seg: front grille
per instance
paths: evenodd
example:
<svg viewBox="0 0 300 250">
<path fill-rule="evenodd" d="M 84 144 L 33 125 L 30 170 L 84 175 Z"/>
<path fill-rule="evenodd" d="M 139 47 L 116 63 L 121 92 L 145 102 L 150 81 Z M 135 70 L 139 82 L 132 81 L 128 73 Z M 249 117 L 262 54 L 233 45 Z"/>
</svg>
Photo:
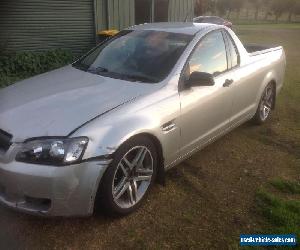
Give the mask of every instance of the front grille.
<svg viewBox="0 0 300 250">
<path fill-rule="evenodd" d="M 6 152 L 9 148 L 11 144 L 12 135 L 0 129 L 0 149 L 1 151 L 5 151 Z"/>
</svg>

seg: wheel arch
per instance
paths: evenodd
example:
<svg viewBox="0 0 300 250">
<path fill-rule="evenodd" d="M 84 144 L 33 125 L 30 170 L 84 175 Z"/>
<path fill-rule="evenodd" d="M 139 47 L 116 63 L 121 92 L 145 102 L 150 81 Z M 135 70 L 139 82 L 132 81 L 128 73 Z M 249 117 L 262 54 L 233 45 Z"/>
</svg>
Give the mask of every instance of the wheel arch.
<svg viewBox="0 0 300 250">
<path fill-rule="evenodd" d="M 263 80 L 259 90 L 258 92 L 257 101 L 256 99 L 257 107 L 258 107 L 261 97 L 265 89 L 268 85 L 268 84 L 272 84 L 274 87 L 275 94 L 274 96 L 274 100 L 272 108 L 273 110 L 275 107 L 275 105 L 277 93 L 277 76 L 276 72 L 272 71 L 268 72 Z"/>
<path fill-rule="evenodd" d="M 146 132 L 142 132 L 131 136 L 129 137 L 119 145 L 115 151 L 111 156 L 114 157 L 114 153 L 123 145 L 130 140 L 140 136 L 149 138 L 153 143 L 155 147 L 157 150 L 158 162 L 157 166 L 158 166 L 156 179 L 155 181 L 161 185 L 165 185 L 165 172 L 164 161 L 163 150 L 162 145 L 159 139 L 154 135 L 150 133 Z M 101 190 L 103 186 L 103 178 L 107 171 L 109 167 L 110 166 L 108 166 L 103 174 L 101 179 L 99 181 L 95 190 L 95 193 L 92 204 L 93 204 L 93 212 L 97 211 L 102 210 L 100 206 L 98 205 L 102 205 L 98 202 L 101 200 L 102 193 L 101 195 Z"/>
<path fill-rule="evenodd" d="M 274 100 L 273 98 L 272 109 L 273 110 L 274 110 L 276 105 L 275 106 L 276 102 L 277 97 L 276 99 L 277 95 L 277 84 L 275 79 L 273 79 L 266 85 L 271 84 L 272 84 L 273 88 L 275 92 L 275 94 L 273 96 Z"/>
<path fill-rule="evenodd" d="M 141 133 L 134 136 L 145 136 L 151 139 L 157 149 L 158 159 L 158 165 L 156 181 L 161 184 L 164 185 L 165 183 L 165 173 L 164 158 L 162 145 L 160 141 L 155 135 L 148 133 Z"/>
<path fill-rule="evenodd" d="M 163 148 L 161 143 L 159 139 L 154 135 L 148 132 L 142 132 L 130 136 L 120 144 L 116 150 L 116 151 L 123 145 L 130 140 L 134 139 L 135 138 L 141 136 L 149 138 L 153 143 L 155 147 L 157 150 L 158 162 L 157 167 L 158 165 L 156 181 L 161 184 L 164 185 L 165 183 L 165 168 L 164 159 Z"/>
</svg>

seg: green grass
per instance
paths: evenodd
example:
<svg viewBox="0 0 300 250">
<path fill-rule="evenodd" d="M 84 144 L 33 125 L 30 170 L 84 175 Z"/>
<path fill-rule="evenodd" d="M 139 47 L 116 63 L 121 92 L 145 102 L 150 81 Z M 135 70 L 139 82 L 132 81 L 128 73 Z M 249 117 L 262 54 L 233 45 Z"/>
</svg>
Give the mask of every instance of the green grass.
<svg viewBox="0 0 300 250">
<path fill-rule="evenodd" d="M 265 227 L 268 231 L 268 233 L 275 234 L 288 234 L 295 233 L 300 236 L 300 200 L 286 200 L 281 198 L 271 193 L 262 189 L 257 192 L 256 197 L 256 204 L 258 212 L 265 218 L 268 223 Z"/>
<path fill-rule="evenodd" d="M 257 233 L 262 234 L 296 234 L 297 239 L 299 242 L 300 234 L 300 201 L 296 197 L 292 200 L 281 198 L 274 194 L 262 188 L 257 191 L 256 195 L 255 204 L 255 209 L 259 216 L 263 218 L 262 226 L 257 229 Z M 298 187 L 298 183 L 288 182 L 281 180 L 275 180 L 270 182 L 278 191 L 282 191 L 286 193 L 295 194 L 295 190 L 294 187 Z M 263 248 L 257 247 L 244 247 L 240 249 L 248 250 L 253 249 L 258 250 Z M 285 249 L 288 247 L 277 247 L 275 245 L 272 249 Z M 290 188 L 286 188 L 287 185 Z"/>
<path fill-rule="evenodd" d="M 295 194 L 300 194 L 300 183 L 289 181 L 278 179 L 274 179 L 276 180 L 271 181 L 271 185 L 273 186 L 282 192 L 286 193 Z"/>
</svg>

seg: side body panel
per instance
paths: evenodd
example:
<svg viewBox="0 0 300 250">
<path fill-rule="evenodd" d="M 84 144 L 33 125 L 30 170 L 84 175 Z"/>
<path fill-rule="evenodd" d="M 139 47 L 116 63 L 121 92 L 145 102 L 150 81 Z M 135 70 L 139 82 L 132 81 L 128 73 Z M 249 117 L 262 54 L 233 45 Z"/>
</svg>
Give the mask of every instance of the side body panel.
<svg viewBox="0 0 300 250">
<path fill-rule="evenodd" d="M 286 61 L 285 54 L 282 47 L 273 48 L 268 50 L 254 53 L 255 55 L 248 53 L 241 42 L 232 30 L 226 29 L 229 34 L 232 38 L 238 49 L 240 56 L 240 66 L 230 71 L 231 77 L 234 81 L 233 87 L 236 93 L 233 102 L 231 122 L 231 126 L 238 125 L 248 120 L 253 117 L 257 109 L 262 94 L 267 84 L 273 81 L 276 85 L 276 93 L 278 94 L 283 85 Z"/>
<path fill-rule="evenodd" d="M 211 138 L 217 136 L 222 131 L 226 129 L 229 125 L 229 119 L 231 114 L 232 102 L 234 95 L 231 88 L 224 88 L 223 85 L 227 77 L 227 73 L 215 78 L 215 86 L 208 86 L 194 87 L 180 92 L 181 110 L 180 125 L 182 133 L 181 134 L 181 155 L 183 156 L 201 145 L 206 143 Z"/>
<path fill-rule="evenodd" d="M 181 158 L 193 151 L 205 144 L 213 138 L 229 128 L 232 106 L 235 95 L 234 89 L 229 86 L 224 87 L 223 85 L 232 79 L 230 71 L 226 70 L 224 72 L 214 77 L 215 84 L 212 86 L 204 86 L 182 87 L 180 92 L 181 110 L 180 124 L 181 130 Z M 209 69 L 209 67 L 221 67 L 212 65 L 211 60 L 208 65 L 205 65 L 206 61 L 203 61 L 202 57 L 206 58 L 207 55 L 197 54 L 200 48 L 201 53 L 205 53 L 206 49 L 203 49 L 213 36 L 224 39 L 214 48 L 221 49 L 217 51 L 209 49 L 211 54 L 212 58 L 216 57 L 215 61 L 221 62 L 217 58 L 222 57 L 222 55 L 228 65 L 227 67 L 231 67 L 231 62 L 228 48 L 226 43 L 225 36 L 222 35 L 222 29 L 217 30 L 204 36 L 197 37 L 198 41 L 188 60 L 186 67 L 190 70 L 190 64 L 192 61 L 193 67 L 199 67 L 199 69 Z M 184 86 L 184 79 L 179 83 Z M 193 58 L 197 59 L 193 63 Z M 220 46 L 224 46 L 223 50 Z"/>
<path fill-rule="evenodd" d="M 275 82 L 277 87 L 277 91 L 278 93 L 283 83 L 284 70 L 285 66 L 285 57 L 284 53 L 282 49 L 278 49 L 278 50 L 267 53 L 260 56 L 254 56 L 257 58 L 249 58 L 249 63 L 242 65 L 230 72 L 232 76 L 230 77 L 235 80 L 232 86 L 236 94 L 233 101 L 231 123 L 237 123 L 246 120 L 252 117 L 255 113 L 257 109 L 263 91 L 269 82 Z"/>
</svg>

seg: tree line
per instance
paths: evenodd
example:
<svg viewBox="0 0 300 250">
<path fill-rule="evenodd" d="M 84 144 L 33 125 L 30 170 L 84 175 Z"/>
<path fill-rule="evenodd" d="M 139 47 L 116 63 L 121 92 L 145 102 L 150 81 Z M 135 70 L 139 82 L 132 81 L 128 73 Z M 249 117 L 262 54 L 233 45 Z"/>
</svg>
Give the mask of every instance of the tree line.
<svg viewBox="0 0 300 250">
<path fill-rule="evenodd" d="M 269 16 L 274 16 L 276 21 L 284 14 L 287 14 L 287 19 L 290 23 L 294 16 L 300 15 L 300 0 L 195 0 L 195 15 L 198 16 L 208 13 L 215 15 L 226 17 L 228 18 L 233 12 L 236 18 L 240 20 L 242 10 L 246 10 L 246 18 L 249 19 L 250 9 L 255 14 L 250 18 L 257 20 L 267 20 Z"/>
</svg>

